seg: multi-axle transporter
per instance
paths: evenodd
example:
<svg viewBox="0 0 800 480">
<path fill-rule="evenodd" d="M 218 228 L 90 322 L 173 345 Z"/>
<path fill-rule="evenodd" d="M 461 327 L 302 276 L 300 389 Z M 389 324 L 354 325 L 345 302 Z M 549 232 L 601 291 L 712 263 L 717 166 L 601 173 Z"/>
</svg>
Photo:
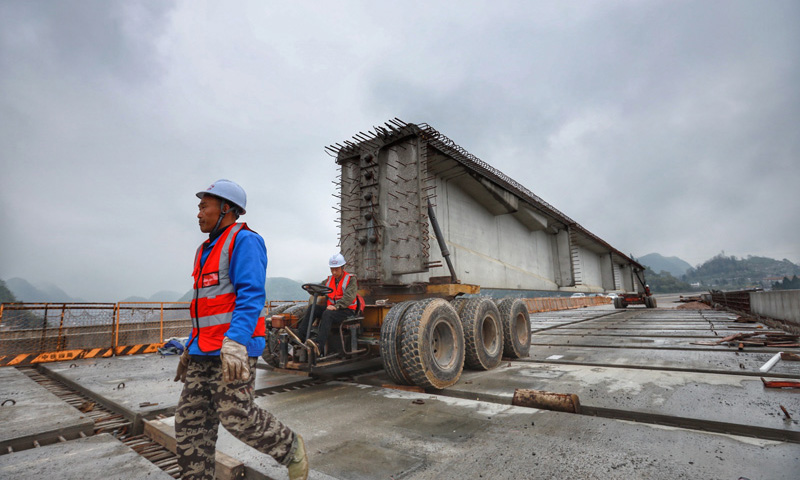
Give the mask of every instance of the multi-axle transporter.
<svg viewBox="0 0 800 480">
<path fill-rule="evenodd" d="M 487 370 L 497 367 L 503 358 L 527 357 L 530 346 L 530 317 L 522 297 L 537 291 L 585 292 L 636 291 L 633 276 L 644 268 L 514 181 L 461 148 L 428 125 L 407 124 L 396 119 L 327 149 L 341 167 L 339 180 L 340 248 L 348 262 L 348 271 L 356 275 L 366 307 L 354 318 L 337 327 L 330 341 L 317 353 L 303 344 L 292 329 L 310 305 L 284 305 L 270 311 L 269 346 L 263 358 L 276 368 L 313 372 L 379 354 L 390 378 L 398 384 L 443 389 L 457 382 L 464 367 Z M 323 285 L 308 284 L 303 287 L 318 298 L 327 294 Z M 505 299 L 480 296 L 482 285 L 494 293 L 510 293 Z"/>
</svg>

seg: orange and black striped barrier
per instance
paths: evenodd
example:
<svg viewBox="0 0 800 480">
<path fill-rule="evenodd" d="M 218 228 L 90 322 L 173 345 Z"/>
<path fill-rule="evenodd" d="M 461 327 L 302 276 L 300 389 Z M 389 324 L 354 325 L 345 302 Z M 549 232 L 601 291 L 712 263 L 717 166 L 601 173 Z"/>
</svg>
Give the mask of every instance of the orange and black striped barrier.
<svg viewBox="0 0 800 480">
<path fill-rule="evenodd" d="M 0 366 L 17 366 L 58 361 L 67 361 L 88 358 L 97 358 L 155 352 L 168 338 L 188 336 L 191 326 L 187 302 L 121 302 L 115 303 L 0 303 Z"/>
</svg>

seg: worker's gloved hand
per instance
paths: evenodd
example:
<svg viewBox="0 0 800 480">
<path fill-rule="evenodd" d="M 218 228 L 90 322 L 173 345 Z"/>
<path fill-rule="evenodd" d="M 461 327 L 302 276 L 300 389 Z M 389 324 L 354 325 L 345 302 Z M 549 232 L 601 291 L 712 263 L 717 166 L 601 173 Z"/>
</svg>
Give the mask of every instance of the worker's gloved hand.
<svg viewBox="0 0 800 480">
<path fill-rule="evenodd" d="M 178 366 L 176 375 L 174 379 L 174 382 L 180 381 L 185 384 L 186 378 L 190 358 L 188 352 L 188 348 L 186 348 L 180 358 Z"/>
<path fill-rule="evenodd" d="M 245 346 L 227 337 L 224 337 L 220 353 L 221 357 L 223 377 L 223 381 L 227 383 L 240 380 L 245 381 L 249 380 L 250 375 L 247 351 Z"/>
</svg>

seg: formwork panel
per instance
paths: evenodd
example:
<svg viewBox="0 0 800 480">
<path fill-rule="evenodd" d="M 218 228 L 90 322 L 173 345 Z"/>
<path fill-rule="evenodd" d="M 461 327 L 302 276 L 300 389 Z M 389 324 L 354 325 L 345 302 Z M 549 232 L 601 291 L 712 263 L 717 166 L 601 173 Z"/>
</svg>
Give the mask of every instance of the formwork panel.
<svg viewBox="0 0 800 480">
<path fill-rule="evenodd" d="M 6 453 L 9 446 L 16 451 L 34 447 L 33 440 L 43 444 L 56 441 L 59 436 L 69 439 L 78 437 L 82 433 L 89 435 L 93 433 L 94 422 L 83 414 L 13 367 L 2 367 L 0 371 L 0 398 L 3 404 L 0 408 L 0 453 Z"/>
<path fill-rule="evenodd" d="M 133 480 L 144 479 L 150 480 L 171 479 L 174 478 L 109 434 L 102 434 L 85 438 L 44 446 L 40 448 L 14 453 L 0 457 L 0 478 L 9 479 L 94 479 L 100 478 Z"/>
</svg>

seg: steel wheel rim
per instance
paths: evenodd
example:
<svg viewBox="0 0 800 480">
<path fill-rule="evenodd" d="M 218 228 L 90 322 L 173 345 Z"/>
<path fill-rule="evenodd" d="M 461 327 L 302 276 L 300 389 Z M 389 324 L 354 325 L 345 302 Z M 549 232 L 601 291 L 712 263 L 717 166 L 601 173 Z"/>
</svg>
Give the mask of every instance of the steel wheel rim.
<svg viewBox="0 0 800 480">
<path fill-rule="evenodd" d="M 527 343 L 526 342 L 529 332 L 526 325 L 525 317 L 523 313 L 519 313 L 516 317 L 516 321 L 514 323 L 514 330 L 518 343 L 523 345 Z"/>
<path fill-rule="evenodd" d="M 485 316 L 482 322 L 481 329 L 482 341 L 484 350 L 490 354 L 494 354 L 501 346 L 500 342 L 501 336 L 497 327 L 497 322 L 492 321 L 492 316 Z"/>
<path fill-rule="evenodd" d="M 442 369 L 447 369 L 455 363 L 456 356 L 456 335 L 451 325 L 447 322 L 443 320 L 439 320 L 434 324 L 431 340 L 431 355 L 434 362 Z"/>
</svg>

